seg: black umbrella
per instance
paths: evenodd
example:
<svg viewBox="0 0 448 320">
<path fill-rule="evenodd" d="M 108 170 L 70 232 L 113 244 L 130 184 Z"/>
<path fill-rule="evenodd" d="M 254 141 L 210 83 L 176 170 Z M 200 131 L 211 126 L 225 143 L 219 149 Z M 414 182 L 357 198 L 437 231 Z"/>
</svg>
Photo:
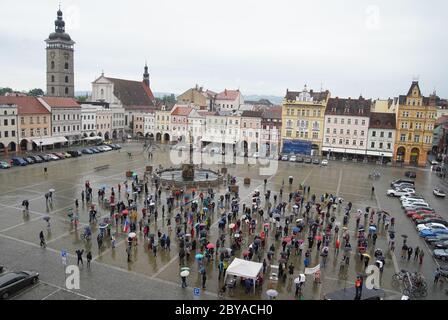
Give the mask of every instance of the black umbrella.
<svg viewBox="0 0 448 320">
<path fill-rule="evenodd" d="M 408 238 L 408 235 L 404 234 L 402 234 L 401 237 L 406 238 L 404 239 Z"/>
</svg>

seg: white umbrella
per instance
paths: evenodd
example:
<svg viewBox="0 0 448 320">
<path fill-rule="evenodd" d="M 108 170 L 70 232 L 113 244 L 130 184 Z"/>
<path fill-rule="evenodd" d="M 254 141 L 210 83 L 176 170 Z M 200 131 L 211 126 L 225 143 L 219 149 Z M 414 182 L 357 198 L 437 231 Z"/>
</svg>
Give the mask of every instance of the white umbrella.
<svg viewBox="0 0 448 320">
<path fill-rule="evenodd" d="M 236 226 L 234 225 L 236 224 L 232 223 L 230 225 L 229 223 L 229 228 L 232 229 Z"/>
<path fill-rule="evenodd" d="M 266 291 L 267 296 L 270 297 L 277 297 L 278 295 L 278 291 L 277 291 L 273 289 L 270 289 Z"/>
<path fill-rule="evenodd" d="M 132 232 L 128 234 L 128 237 L 133 238 L 135 238 L 137 236 L 136 233 Z"/>
<path fill-rule="evenodd" d="M 294 283 L 298 284 L 300 283 L 304 283 L 306 279 L 305 275 L 304 274 L 300 274 L 299 277 L 298 276 L 295 280 L 294 278 Z"/>
<path fill-rule="evenodd" d="M 379 264 L 379 268 L 381 269 L 383 265 L 383 262 L 379 260 L 378 260 L 375 262 Z"/>
<path fill-rule="evenodd" d="M 298 223 L 303 221 L 303 219 L 300 219 L 300 218 L 295 221 Z"/>
<path fill-rule="evenodd" d="M 180 275 L 181 277 L 185 277 L 189 276 L 190 272 L 187 270 L 185 270 L 181 272 Z"/>
<path fill-rule="evenodd" d="M 56 189 L 53 188 L 49 189 L 49 192 L 55 192 L 55 190 Z"/>
</svg>

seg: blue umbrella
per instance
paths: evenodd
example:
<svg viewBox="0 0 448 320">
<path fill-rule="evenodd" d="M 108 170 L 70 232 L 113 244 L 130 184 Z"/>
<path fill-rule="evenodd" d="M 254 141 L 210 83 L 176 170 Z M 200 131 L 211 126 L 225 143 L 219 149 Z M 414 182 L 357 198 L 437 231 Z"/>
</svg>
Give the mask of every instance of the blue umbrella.
<svg viewBox="0 0 448 320">
<path fill-rule="evenodd" d="M 203 258 L 203 254 L 199 253 L 197 255 L 196 253 L 195 259 L 198 260 L 202 260 Z"/>
<path fill-rule="evenodd" d="M 297 227 L 295 227 L 292 229 L 293 233 L 297 233 L 301 230 Z"/>
</svg>

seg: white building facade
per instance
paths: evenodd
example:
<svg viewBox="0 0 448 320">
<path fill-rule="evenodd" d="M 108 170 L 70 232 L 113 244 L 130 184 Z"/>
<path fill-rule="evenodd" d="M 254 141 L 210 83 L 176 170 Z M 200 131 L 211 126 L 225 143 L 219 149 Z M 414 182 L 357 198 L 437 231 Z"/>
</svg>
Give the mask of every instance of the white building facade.
<svg viewBox="0 0 448 320">
<path fill-rule="evenodd" d="M 17 147 L 19 143 L 18 136 L 18 110 L 17 105 L 12 105 L 2 104 L 0 107 L 0 151 L 5 153 L 17 151 Z"/>
<path fill-rule="evenodd" d="M 396 118 L 394 113 L 382 113 L 372 112 L 370 118 L 368 134 L 367 151 L 367 156 L 370 161 L 389 162 L 393 159 L 394 143 L 396 136 L 396 131 L 395 127 L 396 123 Z"/>
</svg>

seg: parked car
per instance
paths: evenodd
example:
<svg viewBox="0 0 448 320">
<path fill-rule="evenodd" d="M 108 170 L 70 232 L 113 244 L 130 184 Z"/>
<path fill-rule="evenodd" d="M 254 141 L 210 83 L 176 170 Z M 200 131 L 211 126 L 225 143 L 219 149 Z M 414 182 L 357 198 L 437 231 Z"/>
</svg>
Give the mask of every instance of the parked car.
<svg viewBox="0 0 448 320">
<path fill-rule="evenodd" d="M 12 164 L 16 166 L 25 166 L 29 164 L 23 159 L 24 158 L 19 157 L 13 157 L 11 160 Z"/>
<path fill-rule="evenodd" d="M 414 180 L 406 179 L 398 179 L 391 182 L 391 184 L 392 188 L 395 185 L 403 183 L 407 183 L 412 185 L 413 187 L 415 184 Z"/>
<path fill-rule="evenodd" d="M 440 249 L 448 249 L 448 240 L 444 240 L 434 243 L 435 248 Z"/>
<path fill-rule="evenodd" d="M 328 160 L 324 159 L 323 161 L 322 159 L 321 165 L 323 166 L 327 166 L 328 164 Z"/>
<path fill-rule="evenodd" d="M 294 155 L 292 155 L 289 157 L 289 161 L 292 162 L 296 162 L 296 156 Z"/>
<path fill-rule="evenodd" d="M 429 223 L 425 224 L 418 224 L 416 228 L 417 228 L 418 231 L 421 231 L 427 229 L 441 229 L 448 230 L 448 229 L 445 225 L 438 223 Z"/>
<path fill-rule="evenodd" d="M 446 193 L 444 192 L 445 191 L 439 188 L 435 188 L 433 191 L 433 194 L 437 197 L 445 197 L 446 195 Z"/>
<path fill-rule="evenodd" d="M 60 159 L 65 159 L 65 155 L 63 153 L 59 152 L 55 152 L 55 153 L 52 154 L 56 156 Z"/>
<path fill-rule="evenodd" d="M 446 261 L 448 261 L 448 249 L 435 249 L 433 253 L 435 258 L 438 259 Z"/>
<path fill-rule="evenodd" d="M 319 165 L 320 163 L 319 159 L 316 158 L 312 160 L 312 163 L 315 164 Z"/>
<path fill-rule="evenodd" d="M 102 145 L 102 147 L 106 152 L 109 151 L 113 150 L 113 148 L 108 145 Z"/>
<path fill-rule="evenodd" d="M 84 154 L 93 154 L 94 153 L 91 149 L 87 148 L 83 149 L 80 151 Z"/>
<path fill-rule="evenodd" d="M 401 183 L 392 185 L 394 186 L 393 187 L 393 188 L 398 189 L 410 188 L 414 189 L 414 185 L 404 182 Z"/>
<path fill-rule="evenodd" d="M 61 159 L 59 157 L 55 155 L 50 153 L 51 154 L 46 154 L 51 158 L 49 159 L 56 161 Z"/>
<path fill-rule="evenodd" d="M 24 157 L 23 159 L 29 164 L 34 164 L 35 162 L 35 160 L 31 157 Z"/>
<path fill-rule="evenodd" d="M 440 234 L 444 234 L 448 235 L 448 230 L 446 229 L 425 229 L 419 232 L 419 236 L 424 238 L 427 237 L 432 237 Z"/>
<path fill-rule="evenodd" d="M 104 152 L 95 147 L 92 147 L 89 149 L 95 153 L 99 153 Z"/>
<path fill-rule="evenodd" d="M 52 160 L 45 154 L 40 154 L 42 155 L 37 155 L 44 161 L 42 162 L 47 162 Z"/>
<path fill-rule="evenodd" d="M 45 161 L 39 156 L 37 155 L 34 156 L 31 156 L 31 159 L 32 157 L 35 161 L 35 163 L 41 163 Z"/>
<path fill-rule="evenodd" d="M 431 165 L 439 165 L 439 163 L 437 161 L 433 160 L 429 163 L 431 163 Z"/>
<path fill-rule="evenodd" d="M 6 169 L 11 168 L 11 165 L 8 163 L 4 161 L 0 161 L 0 168 L 2 169 Z"/>
<path fill-rule="evenodd" d="M 305 158 L 304 160 L 304 164 L 305 163 L 311 164 L 312 163 L 312 159 L 310 158 Z"/>
<path fill-rule="evenodd" d="M 117 150 L 121 149 L 121 146 L 117 144 L 111 144 L 109 145 L 112 149 Z"/>
<path fill-rule="evenodd" d="M 281 157 L 281 161 L 288 161 L 288 155 L 282 155 Z"/>
<path fill-rule="evenodd" d="M 66 152 L 71 155 L 73 157 L 78 157 L 82 155 L 81 151 L 77 150 L 70 150 Z"/>
<path fill-rule="evenodd" d="M 426 236 L 425 241 L 431 244 L 436 243 L 442 241 L 448 240 L 448 235 L 442 234 L 440 234 L 433 237 L 427 237 Z"/>
<path fill-rule="evenodd" d="M 412 171 L 406 171 L 405 174 L 406 177 L 411 178 L 416 178 L 416 172 Z"/>
<path fill-rule="evenodd" d="M 32 271 L 19 271 L 15 272 L 8 272 L 0 274 L 0 297 L 3 299 L 8 299 L 12 295 L 27 287 L 36 283 L 39 277 L 39 273 Z"/>
<path fill-rule="evenodd" d="M 386 194 L 389 196 L 400 197 L 405 195 L 409 195 L 409 196 L 413 194 L 411 192 L 400 189 L 389 189 Z"/>
<path fill-rule="evenodd" d="M 406 210 L 413 210 L 426 209 L 430 210 L 434 208 L 429 207 L 429 206 L 416 203 L 416 204 L 405 205 L 403 208 Z"/>
<path fill-rule="evenodd" d="M 414 213 L 414 214 L 410 216 L 413 221 L 419 220 L 423 220 L 429 218 L 443 218 L 439 215 L 434 213 L 426 213 L 422 214 Z"/>
<path fill-rule="evenodd" d="M 67 158 L 71 158 L 72 157 L 71 154 L 70 154 L 67 152 L 63 152 L 63 153 L 66 159 Z"/>
<path fill-rule="evenodd" d="M 446 226 L 448 226 L 448 222 L 443 219 L 444 218 L 434 217 L 431 217 L 427 218 L 420 220 L 419 219 L 415 220 L 415 224 L 417 225 L 419 224 L 436 223 L 442 224 Z"/>
<path fill-rule="evenodd" d="M 297 156 L 296 161 L 296 162 L 301 163 L 304 161 L 303 157 L 299 156 Z"/>
</svg>

